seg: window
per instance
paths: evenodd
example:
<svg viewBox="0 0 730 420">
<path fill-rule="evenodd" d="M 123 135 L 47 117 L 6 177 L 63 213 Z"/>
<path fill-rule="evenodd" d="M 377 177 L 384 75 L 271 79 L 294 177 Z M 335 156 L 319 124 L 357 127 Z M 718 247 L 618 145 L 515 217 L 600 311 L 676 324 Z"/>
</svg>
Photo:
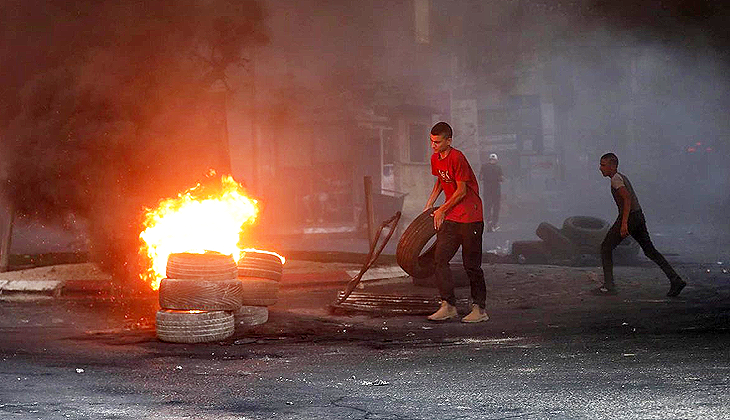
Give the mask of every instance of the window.
<svg viewBox="0 0 730 420">
<path fill-rule="evenodd" d="M 429 131 L 428 126 L 421 124 L 410 124 L 409 127 L 410 153 L 410 161 L 416 163 L 423 163 L 427 162 L 427 146 L 429 142 Z"/>
</svg>

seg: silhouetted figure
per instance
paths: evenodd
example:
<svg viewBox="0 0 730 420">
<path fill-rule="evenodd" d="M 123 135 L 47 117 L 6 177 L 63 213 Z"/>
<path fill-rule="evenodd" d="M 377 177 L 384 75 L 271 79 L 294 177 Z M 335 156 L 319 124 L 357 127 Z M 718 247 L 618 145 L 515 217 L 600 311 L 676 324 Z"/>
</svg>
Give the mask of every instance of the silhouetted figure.
<svg viewBox="0 0 730 420">
<path fill-rule="evenodd" d="M 480 178 L 482 182 L 484 211 L 484 219 L 486 222 L 486 228 L 489 233 L 499 228 L 497 224 L 499 218 L 501 194 L 501 183 L 503 180 L 503 172 L 501 167 L 498 163 L 498 156 L 493 152 L 489 157 L 488 163 L 482 165 L 480 171 Z"/>
<path fill-rule="evenodd" d="M 611 192 L 618 208 L 619 214 L 616 220 L 607 233 L 601 245 L 601 253 L 604 276 L 604 284 L 591 292 L 598 295 L 610 295 L 617 294 L 613 276 L 613 265 L 612 254 L 613 250 L 626 236 L 631 235 L 640 245 L 645 255 L 659 266 L 670 281 L 670 288 L 667 296 L 673 297 L 679 295 L 686 284 L 651 242 L 644 216 L 637 197 L 628 178 L 617 171 L 618 159 L 614 153 L 607 153 L 600 158 L 600 170 L 602 175 L 611 179 Z"/>
</svg>

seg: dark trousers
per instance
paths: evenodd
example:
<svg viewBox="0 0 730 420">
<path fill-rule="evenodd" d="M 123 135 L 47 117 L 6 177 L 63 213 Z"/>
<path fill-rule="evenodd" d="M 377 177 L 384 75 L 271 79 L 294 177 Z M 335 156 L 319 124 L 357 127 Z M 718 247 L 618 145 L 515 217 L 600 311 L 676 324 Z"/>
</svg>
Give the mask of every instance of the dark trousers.
<svg viewBox="0 0 730 420">
<path fill-rule="evenodd" d="M 628 232 L 640 245 L 645 255 L 659 266 L 671 282 L 676 280 L 679 276 L 659 251 L 655 248 L 650 239 L 643 212 L 639 210 L 630 213 L 628 220 Z M 609 230 L 606 235 L 601 245 L 601 251 L 602 263 L 604 274 L 604 284 L 614 285 L 613 268 L 612 251 L 623 239 L 620 234 L 621 220 L 620 214 L 619 217 Z"/>
<path fill-rule="evenodd" d="M 470 281 L 471 295 L 473 302 L 482 308 L 486 308 L 486 287 L 483 271 L 481 267 L 482 257 L 482 237 L 484 226 L 484 222 L 462 223 L 446 220 L 437 232 L 435 255 L 436 271 L 436 282 L 442 299 L 452 305 L 456 304 L 453 279 L 449 266 L 449 262 L 455 254 L 461 245 L 462 249 L 463 265 Z"/>
<path fill-rule="evenodd" d="M 500 206 L 501 193 L 500 189 L 491 191 L 485 189 L 483 201 L 484 215 L 484 219 L 491 227 L 497 224 L 499 218 Z"/>
</svg>

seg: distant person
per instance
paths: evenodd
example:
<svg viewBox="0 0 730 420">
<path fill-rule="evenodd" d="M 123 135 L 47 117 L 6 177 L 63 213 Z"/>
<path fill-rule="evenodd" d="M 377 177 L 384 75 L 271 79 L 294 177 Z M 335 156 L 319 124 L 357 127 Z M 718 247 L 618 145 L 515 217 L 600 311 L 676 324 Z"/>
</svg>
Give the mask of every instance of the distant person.
<svg viewBox="0 0 730 420">
<path fill-rule="evenodd" d="M 600 170 L 602 175 L 611 179 L 611 192 L 618 207 L 619 214 L 617 219 L 607 233 L 601 245 L 601 253 L 604 276 L 604 283 L 591 293 L 599 295 L 614 295 L 617 291 L 614 283 L 612 254 L 613 250 L 626 236 L 631 235 L 640 245 L 645 255 L 659 266 L 670 281 L 670 288 L 666 296 L 674 297 L 678 296 L 686 284 L 651 242 L 644 216 L 637 197 L 628 178 L 617 171 L 618 159 L 614 153 L 607 153 L 600 158 Z"/>
<path fill-rule="evenodd" d="M 482 235 L 484 227 L 482 209 L 478 183 L 473 171 L 463 153 L 451 147 L 452 139 L 452 129 L 446 122 L 440 122 L 433 126 L 430 134 L 431 146 L 434 152 L 431 158 L 432 174 L 437 177 L 434 186 L 424 209 L 429 210 L 443 190 L 446 201 L 433 212 L 434 226 L 437 231 L 437 237 L 435 245 L 436 281 L 442 301 L 439 310 L 427 318 L 433 321 L 444 321 L 458 316 L 452 274 L 449 266 L 449 262 L 461 245 L 463 258 L 463 264 L 470 282 L 472 302 L 471 312 L 463 318 L 462 322 L 481 322 L 489 319 L 485 309 L 486 305 L 486 287 L 482 267 Z"/>
<path fill-rule="evenodd" d="M 498 155 L 492 152 L 489 156 L 488 163 L 481 166 L 480 173 L 480 178 L 482 182 L 484 201 L 484 218 L 486 221 L 486 230 L 489 232 L 499 229 L 498 222 L 500 209 L 501 191 L 501 182 L 503 182 L 503 172 L 501 167 L 498 163 Z"/>
</svg>

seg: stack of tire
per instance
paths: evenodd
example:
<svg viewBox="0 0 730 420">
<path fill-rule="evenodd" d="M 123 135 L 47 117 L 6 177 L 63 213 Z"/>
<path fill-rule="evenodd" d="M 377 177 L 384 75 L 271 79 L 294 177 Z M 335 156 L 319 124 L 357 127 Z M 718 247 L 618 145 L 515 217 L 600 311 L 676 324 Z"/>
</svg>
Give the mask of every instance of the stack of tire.
<svg viewBox="0 0 730 420">
<path fill-rule="evenodd" d="M 241 277 L 241 263 L 237 265 L 232 256 L 215 253 L 198 254 L 190 253 L 179 253 L 169 255 L 166 270 L 166 278 L 161 281 L 159 292 L 159 303 L 161 308 L 156 315 L 156 330 L 158 338 L 163 341 L 181 343 L 195 343 L 219 341 L 230 337 L 239 329 L 263 323 L 268 320 L 268 305 L 276 303 L 278 296 L 278 284 L 276 289 L 262 287 L 254 281 Z M 245 274 L 246 268 L 254 266 L 261 271 L 260 263 L 243 263 Z M 279 260 L 279 279 L 281 276 L 281 261 Z M 270 271 L 272 264 L 268 264 L 265 270 Z"/>
<path fill-rule="evenodd" d="M 608 221 L 598 218 L 587 216 L 573 216 L 565 219 L 561 230 L 548 222 L 539 223 L 535 234 L 542 240 L 538 241 L 515 241 L 512 246 L 512 254 L 518 257 L 518 262 L 533 263 L 546 263 L 551 260 L 561 260 L 570 259 L 574 260 L 584 255 L 593 256 L 600 255 L 601 244 L 611 225 Z M 635 259 L 639 249 L 638 243 L 630 237 L 626 237 L 615 249 L 613 255 L 616 262 L 629 262 Z"/>
<path fill-rule="evenodd" d="M 237 328 L 243 329 L 248 326 L 260 324 L 268 321 L 268 307 L 277 304 L 281 279 L 283 271 L 283 263 L 280 257 L 276 254 L 252 250 L 244 252 L 238 262 L 237 273 L 238 279 L 242 286 L 242 307 L 234 314 Z"/>
</svg>

